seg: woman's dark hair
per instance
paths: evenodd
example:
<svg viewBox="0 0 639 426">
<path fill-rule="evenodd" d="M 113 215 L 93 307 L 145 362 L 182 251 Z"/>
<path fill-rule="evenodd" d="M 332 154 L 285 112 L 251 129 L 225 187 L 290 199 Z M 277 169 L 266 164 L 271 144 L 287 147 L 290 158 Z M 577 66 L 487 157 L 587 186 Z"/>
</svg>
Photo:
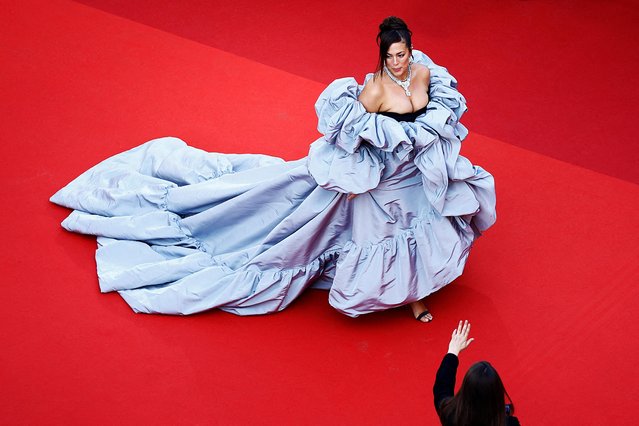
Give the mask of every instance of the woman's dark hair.
<svg viewBox="0 0 639 426">
<path fill-rule="evenodd" d="M 461 387 L 456 395 L 443 403 L 439 413 L 443 424 L 451 423 L 457 426 L 504 426 L 506 422 L 506 411 L 505 396 L 510 399 L 496 370 L 486 361 L 480 361 L 471 366 L 464 377 Z M 511 401 L 509 414 L 514 414 L 514 407 Z"/>
<path fill-rule="evenodd" d="M 412 33 L 408 28 L 405 22 L 400 18 L 393 16 L 388 16 L 379 26 L 379 32 L 376 39 L 379 46 L 379 60 L 376 72 L 382 72 L 385 62 L 386 56 L 391 45 L 398 42 L 404 42 L 411 53 L 412 51 L 412 43 L 411 39 Z"/>
</svg>

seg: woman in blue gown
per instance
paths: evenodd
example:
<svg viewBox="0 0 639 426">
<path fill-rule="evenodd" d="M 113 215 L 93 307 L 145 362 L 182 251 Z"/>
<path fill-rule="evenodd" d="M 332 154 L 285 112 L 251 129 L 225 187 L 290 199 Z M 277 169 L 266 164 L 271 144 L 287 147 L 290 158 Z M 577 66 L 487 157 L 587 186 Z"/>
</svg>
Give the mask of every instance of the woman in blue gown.
<svg viewBox="0 0 639 426">
<path fill-rule="evenodd" d="M 455 78 L 421 52 L 411 49 L 410 32 L 402 20 L 390 16 L 380 26 L 380 67 L 360 85 L 352 78 L 337 79 L 324 90 L 315 105 L 321 137 L 312 144 L 307 158 L 288 162 L 267 155 L 206 153 L 172 137 L 157 139 L 103 161 L 58 191 L 50 201 L 75 210 L 61 223 L 66 230 L 98 236 L 97 269 L 101 292 L 117 291 L 137 313 L 191 314 L 215 308 L 241 315 L 265 314 L 285 309 L 306 287 L 327 288 L 331 306 L 350 317 L 410 304 L 417 320 L 428 322 L 432 317 L 420 301 L 461 275 L 474 238 L 495 222 L 495 198 L 493 176 L 458 154 L 468 130 L 458 121 L 466 109 L 464 97 L 457 91 Z"/>
</svg>

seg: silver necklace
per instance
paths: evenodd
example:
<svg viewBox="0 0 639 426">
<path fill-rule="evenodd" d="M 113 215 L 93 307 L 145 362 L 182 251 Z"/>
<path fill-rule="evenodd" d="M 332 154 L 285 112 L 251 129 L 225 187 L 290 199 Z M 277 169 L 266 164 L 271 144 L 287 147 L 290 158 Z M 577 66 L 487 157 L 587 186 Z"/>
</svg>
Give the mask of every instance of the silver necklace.
<svg viewBox="0 0 639 426">
<path fill-rule="evenodd" d="M 397 84 L 404 89 L 406 96 L 410 97 L 411 95 L 409 88 L 411 82 L 412 72 L 410 64 L 409 64 L 407 77 L 403 80 L 400 80 L 393 76 L 392 74 L 387 67 L 388 66 L 384 66 L 384 69 L 389 78 Z"/>
</svg>

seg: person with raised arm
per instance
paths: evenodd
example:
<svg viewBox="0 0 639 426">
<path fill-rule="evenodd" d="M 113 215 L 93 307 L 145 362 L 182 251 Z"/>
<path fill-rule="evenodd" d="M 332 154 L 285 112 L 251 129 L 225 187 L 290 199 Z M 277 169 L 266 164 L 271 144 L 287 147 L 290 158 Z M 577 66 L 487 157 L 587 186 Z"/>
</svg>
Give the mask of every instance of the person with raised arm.
<svg viewBox="0 0 639 426">
<path fill-rule="evenodd" d="M 514 415 L 514 407 L 499 375 L 492 365 L 486 361 L 477 362 L 470 367 L 464 377 L 459 391 L 455 394 L 456 373 L 459 363 L 458 355 L 473 342 L 475 338 L 469 338 L 471 326 L 468 321 L 460 321 L 457 327 L 452 334 L 447 353 L 444 357 L 436 374 L 436 380 L 433 388 L 435 408 L 443 426 L 520 426 L 519 420 Z M 504 403 L 507 397 L 509 404 Z"/>
</svg>

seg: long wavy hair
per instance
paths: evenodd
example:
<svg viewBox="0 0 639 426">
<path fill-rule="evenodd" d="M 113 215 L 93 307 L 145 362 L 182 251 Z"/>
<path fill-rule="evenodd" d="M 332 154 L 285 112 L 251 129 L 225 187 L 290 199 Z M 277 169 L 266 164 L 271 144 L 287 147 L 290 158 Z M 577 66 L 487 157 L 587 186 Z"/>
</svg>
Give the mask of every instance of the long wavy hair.
<svg viewBox="0 0 639 426">
<path fill-rule="evenodd" d="M 450 422 L 456 426 L 504 426 L 506 422 L 506 407 L 505 398 L 509 399 L 509 414 L 514 414 L 514 407 L 497 372 L 488 361 L 480 361 L 471 366 L 464 377 L 462 384 L 457 394 L 443 403 L 439 413 L 442 423 L 446 425 Z"/>
</svg>

